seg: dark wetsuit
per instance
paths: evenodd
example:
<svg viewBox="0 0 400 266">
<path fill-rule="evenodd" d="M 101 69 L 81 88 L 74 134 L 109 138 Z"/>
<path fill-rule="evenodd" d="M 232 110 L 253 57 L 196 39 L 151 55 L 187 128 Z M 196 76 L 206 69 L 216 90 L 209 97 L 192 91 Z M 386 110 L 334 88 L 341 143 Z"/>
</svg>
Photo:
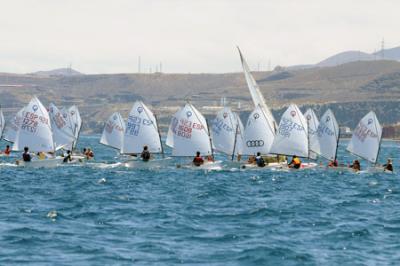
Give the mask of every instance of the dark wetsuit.
<svg viewBox="0 0 400 266">
<path fill-rule="evenodd" d="M 64 157 L 63 162 L 64 163 L 66 163 L 72 161 L 71 155 L 69 153 L 68 155 Z"/>
<path fill-rule="evenodd" d="M 385 170 L 393 172 L 393 166 L 390 162 L 389 164 L 382 165 L 384 166 L 384 170 Z"/>
<path fill-rule="evenodd" d="M 150 159 L 150 152 L 147 150 L 146 150 L 141 153 L 141 157 L 143 161 L 149 161 Z"/>
<path fill-rule="evenodd" d="M 261 156 L 257 156 L 256 159 L 256 163 L 258 167 L 265 167 L 265 165 L 266 165 L 264 160 Z"/>
<path fill-rule="evenodd" d="M 25 153 L 25 151 L 22 156 L 24 162 L 30 162 L 31 160 L 31 155 L 29 153 Z"/>
</svg>

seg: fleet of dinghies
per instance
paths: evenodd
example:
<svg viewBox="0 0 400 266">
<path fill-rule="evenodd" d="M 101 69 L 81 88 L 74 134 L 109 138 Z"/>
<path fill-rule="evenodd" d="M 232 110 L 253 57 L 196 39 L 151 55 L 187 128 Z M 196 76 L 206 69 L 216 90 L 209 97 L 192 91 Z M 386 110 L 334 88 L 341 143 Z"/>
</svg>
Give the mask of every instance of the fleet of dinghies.
<svg viewBox="0 0 400 266">
<path fill-rule="evenodd" d="M 280 156 L 295 156 L 309 159 L 311 162 L 302 163 L 301 169 L 316 168 L 318 158 L 336 162 L 340 131 L 339 126 L 332 111 L 328 109 L 319 120 L 314 111 L 310 108 L 303 114 L 296 104 L 290 104 L 277 124 L 239 48 L 238 49 L 244 74 L 255 108 L 250 114 L 244 127 L 238 114 L 232 111 L 230 107 L 224 106 L 216 115 L 209 125 L 207 120 L 189 101 L 172 116 L 165 144 L 172 149 L 172 157 L 193 157 L 198 152 L 208 159 L 198 169 L 221 169 L 221 161 L 214 161 L 214 150 L 227 155 L 233 161 L 235 156 L 239 162 L 242 156 L 254 157 L 258 154 L 265 157 L 278 159 L 267 163 L 267 167 L 288 168 L 287 160 L 279 160 Z M 47 110 L 37 98 L 33 97 L 29 104 L 22 108 L 6 125 L 3 114 L 0 108 L 0 137 L 13 144 L 12 151 L 23 151 L 26 146 L 33 153 L 44 152 L 48 154 L 47 159 L 28 162 L 19 161 L 19 165 L 29 165 L 41 167 L 57 166 L 64 158 L 55 155 L 58 150 L 75 150 L 82 124 L 79 109 L 75 106 L 59 109 L 52 103 Z M 132 167 L 140 167 L 144 162 L 138 159 L 144 147 L 153 155 L 160 154 L 157 158 L 152 158 L 151 163 L 160 164 L 170 157 L 165 158 L 157 117 L 142 101 L 136 101 L 125 121 L 119 112 L 113 113 L 105 123 L 100 143 L 118 150 L 126 165 Z M 382 134 L 382 128 L 374 112 L 371 111 L 360 120 L 347 147 L 348 152 L 375 165 L 378 159 Z M 190 162 L 179 166 L 184 167 L 195 167 Z"/>
<path fill-rule="evenodd" d="M 17 160 L 18 166 L 45 167 L 54 167 L 60 164 L 64 158 L 55 154 L 59 150 L 68 150 L 72 151 L 77 142 L 77 138 L 82 120 L 76 107 L 73 108 L 72 111 L 76 118 L 76 122 L 72 120 L 70 111 L 61 111 L 52 103 L 47 110 L 37 97 L 33 97 L 30 102 L 15 115 L 5 127 L 2 111 L 0 117 L 1 127 L 0 127 L 4 140 L 13 143 L 12 150 L 22 152 L 27 146 L 31 154 L 43 153 L 45 158 L 40 159 L 35 156 L 29 163 L 22 160 Z"/>
</svg>

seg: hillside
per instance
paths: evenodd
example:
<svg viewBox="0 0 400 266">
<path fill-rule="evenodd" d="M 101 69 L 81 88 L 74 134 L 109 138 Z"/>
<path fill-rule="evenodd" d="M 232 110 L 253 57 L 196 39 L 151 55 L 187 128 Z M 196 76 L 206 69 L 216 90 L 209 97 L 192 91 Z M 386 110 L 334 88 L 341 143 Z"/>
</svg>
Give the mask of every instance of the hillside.
<svg viewBox="0 0 400 266">
<path fill-rule="evenodd" d="M 69 68 L 58 68 L 60 69 L 56 69 L 47 71 L 38 71 L 30 74 L 33 74 L 31 75 L 44 76 L 72 76 L 83 75 L 83 74 L 73 69 Z"/>
<path fill-rule="evenodd" d="M 243 73 L 209 74 L 112 74 L 106 75 L 46 76 L 29 74 L 23 75 L 2 73 L 0 77 L 0 101 L 6 116 L 7 121 L 20 108 L 29 101 L 31 95 L 37 95 L 46 106 L 51 102 L 61 106 L 76 104 L 80 109 L 85 122 L 84 131 L 90 131 L 99 132 L 105 119 L 114 111 L 120 110 L 125 118 L 134 100 L 141 99 L 147 103 L 155 110 L 164 126 L 168 124 L 171 114 L 189 98 L 202 111 L 210 115 L 216 112 L 214 106 L 219 104 L 221 97 L 227 97 L 232 106 L 236 106 L 240 101 L 243 113 L 252 109 L 252 104 Z M 400 63 L 393 61 L 360 61 L 332 67 L 264 72 L 257 72 L 253 73 L 259 84 L 262 91 L 270 106 L 280 112 L 282 107 L 290 102 L 306 105 L 312 104 L 320 106 L 321 111 L 328 105 L 338 113 L 339 123 L 352 126 L 364 111 L 363 107 L 379 110 L 380 118 L 383 123 L 392 123 L 400 121 L 400 112 L 393 109 L 397 107 L 400 100 Z"/>
<path fill-rule="evenodd" d="M 316 64 L 315 66 L 320 67 L 326 67 L 335 66 L 351 62 L 360 61 L 370 61 L 375 59 L 375 56 L 370 54 L 359 51 L 345 51 L 347 52 L 342 52 L 327 58 L 324 60 Z"/>
</svg>

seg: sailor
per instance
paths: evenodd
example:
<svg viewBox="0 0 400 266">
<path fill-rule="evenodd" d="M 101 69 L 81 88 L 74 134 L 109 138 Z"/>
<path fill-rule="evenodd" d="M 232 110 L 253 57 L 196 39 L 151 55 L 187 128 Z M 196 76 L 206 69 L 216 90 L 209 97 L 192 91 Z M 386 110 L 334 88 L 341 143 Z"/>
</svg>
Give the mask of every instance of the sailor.
<svg viewBox="0 0 400 266">
<path fill-rule="evenodd" d="M 257 155 L 255 159 L 256 163 L 258 167 L 265 167 L 265 165 L 266 165 L 264 160 L 263 157 L 262 157 L 260 152 L 257 152 Z"/>
<path fill-rule="evenodd" d="M 348 166 L 351 168 L 355 171 L 356 171 L 356 172 L 361 170 L 360 162 L 358 160 L 354 160 L 352 165 Z"/>
<path fill-rule="evenodd" d="M 256 157 L 254 155 L 250 155 L 252 156 L 249 156 L 248 160 L 248 164 L 255 164 L 256 162 Z"/>
<path fill-rule="evenodd" d="M 69 150 L 67 150 L 67 155 L 64 157 L 63 162 L 63 163 L 67 163 L 72 161 L 71 155 L 71 151 Z"/>
<path fill-rule="evenodd" d="M 335 160 L 331 160 L 328 165 L 328 167 L 338 167 L 338 163 L 337 159 L 333 159 Z"/>
<path fill-rule="evenodd" d="M 28 147 L 24 147 L 24 153 L 22 154 L 22 158 L 24 162 L 30 162 L 31 160 L 31 156 L 29 152 L 29 148 Z"/>
<path fill-rule="evenodd" d="M 301 167 L 301 161 L 295 154 L 292 158 L 291 162 L 288 164 L 289 168 L 293 168 L 298 169 Z"/>
<path fill-rule="evenodd" d="M 37 155 L 40 160 L 42 160 L 46 159 L 46 154 L 43 152 L 38 152 Z"/>
<path fill-rule="evenodd" d="M 83 155 L 87 156 L 87 149 L 85 148 L 83 148 L 82 153 Z"/>
<path fill-rule="evenodd" d="M 207 157 L 207 161 L 210 162 L 214 162 L 214 159 L 212 155 L 208 155 Z"/>
<path fill-rule="evenodd" d="M 383 165 L 385 171 L 389 171 L 393 172 L 393 167 L 392 160 L 390 159 L 388 159 L 386 164 Z"/>
<path fill-rule="evenodd" d="M 9 154 L 10 156 L 11 151 L 10 147 L 8 144 L 5 149 L 2 153 L 8 156 Z"/>
<path fill-rule="evenodd" d="M 148 150 L 148 146 L 144 146 L 141 155 L 142 160 L 146 162 L 150 160 L 151 156 L 150 152 Z"/>
<path fill-rule="evenodd" d="M 89 148 L 88 147 L 86 154 L 86 156 L 88 160 L 94 158 L 94 154 L 92 150 Z"/>
<path fill-rule="evenodd" d="M 202 166 L 200 165 L 204 164 L 204 160 L 203 159 L 200 155 L 200 152 L 198 151 L 196 152 L 196 156 L 193 160 L 193 164 L 196 166 Z"/>
</svg>

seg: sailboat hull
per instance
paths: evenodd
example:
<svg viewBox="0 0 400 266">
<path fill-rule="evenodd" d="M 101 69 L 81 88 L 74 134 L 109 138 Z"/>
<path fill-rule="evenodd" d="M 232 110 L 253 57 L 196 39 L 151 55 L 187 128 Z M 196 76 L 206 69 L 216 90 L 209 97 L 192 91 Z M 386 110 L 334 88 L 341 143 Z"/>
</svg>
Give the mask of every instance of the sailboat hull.
<svg viewBox="0 0 400 266">
<path fill-rule="evenodd" d="M 63 159 L 62 157 L 58 157 L 56 158 L 47 159 L 41 160 L 33 160 L 29 162 L 19 161 L 16 162 L 16 164 L 20 167 L 39 168 L 53 168 L 58 166 L 63 163 Z"/>
<path fill-rule="evenodd" d="M 171 158 L 169 157 L 161 159 L 153 159 L 148 161 L 144 161 L 140 159 L 131 159 L 127 160 L 124 162 L 124 166 L 128 168 L 143 169 L 147 169 L 158 168 L 167 166 L 167 165 Z"/>
</svg>

